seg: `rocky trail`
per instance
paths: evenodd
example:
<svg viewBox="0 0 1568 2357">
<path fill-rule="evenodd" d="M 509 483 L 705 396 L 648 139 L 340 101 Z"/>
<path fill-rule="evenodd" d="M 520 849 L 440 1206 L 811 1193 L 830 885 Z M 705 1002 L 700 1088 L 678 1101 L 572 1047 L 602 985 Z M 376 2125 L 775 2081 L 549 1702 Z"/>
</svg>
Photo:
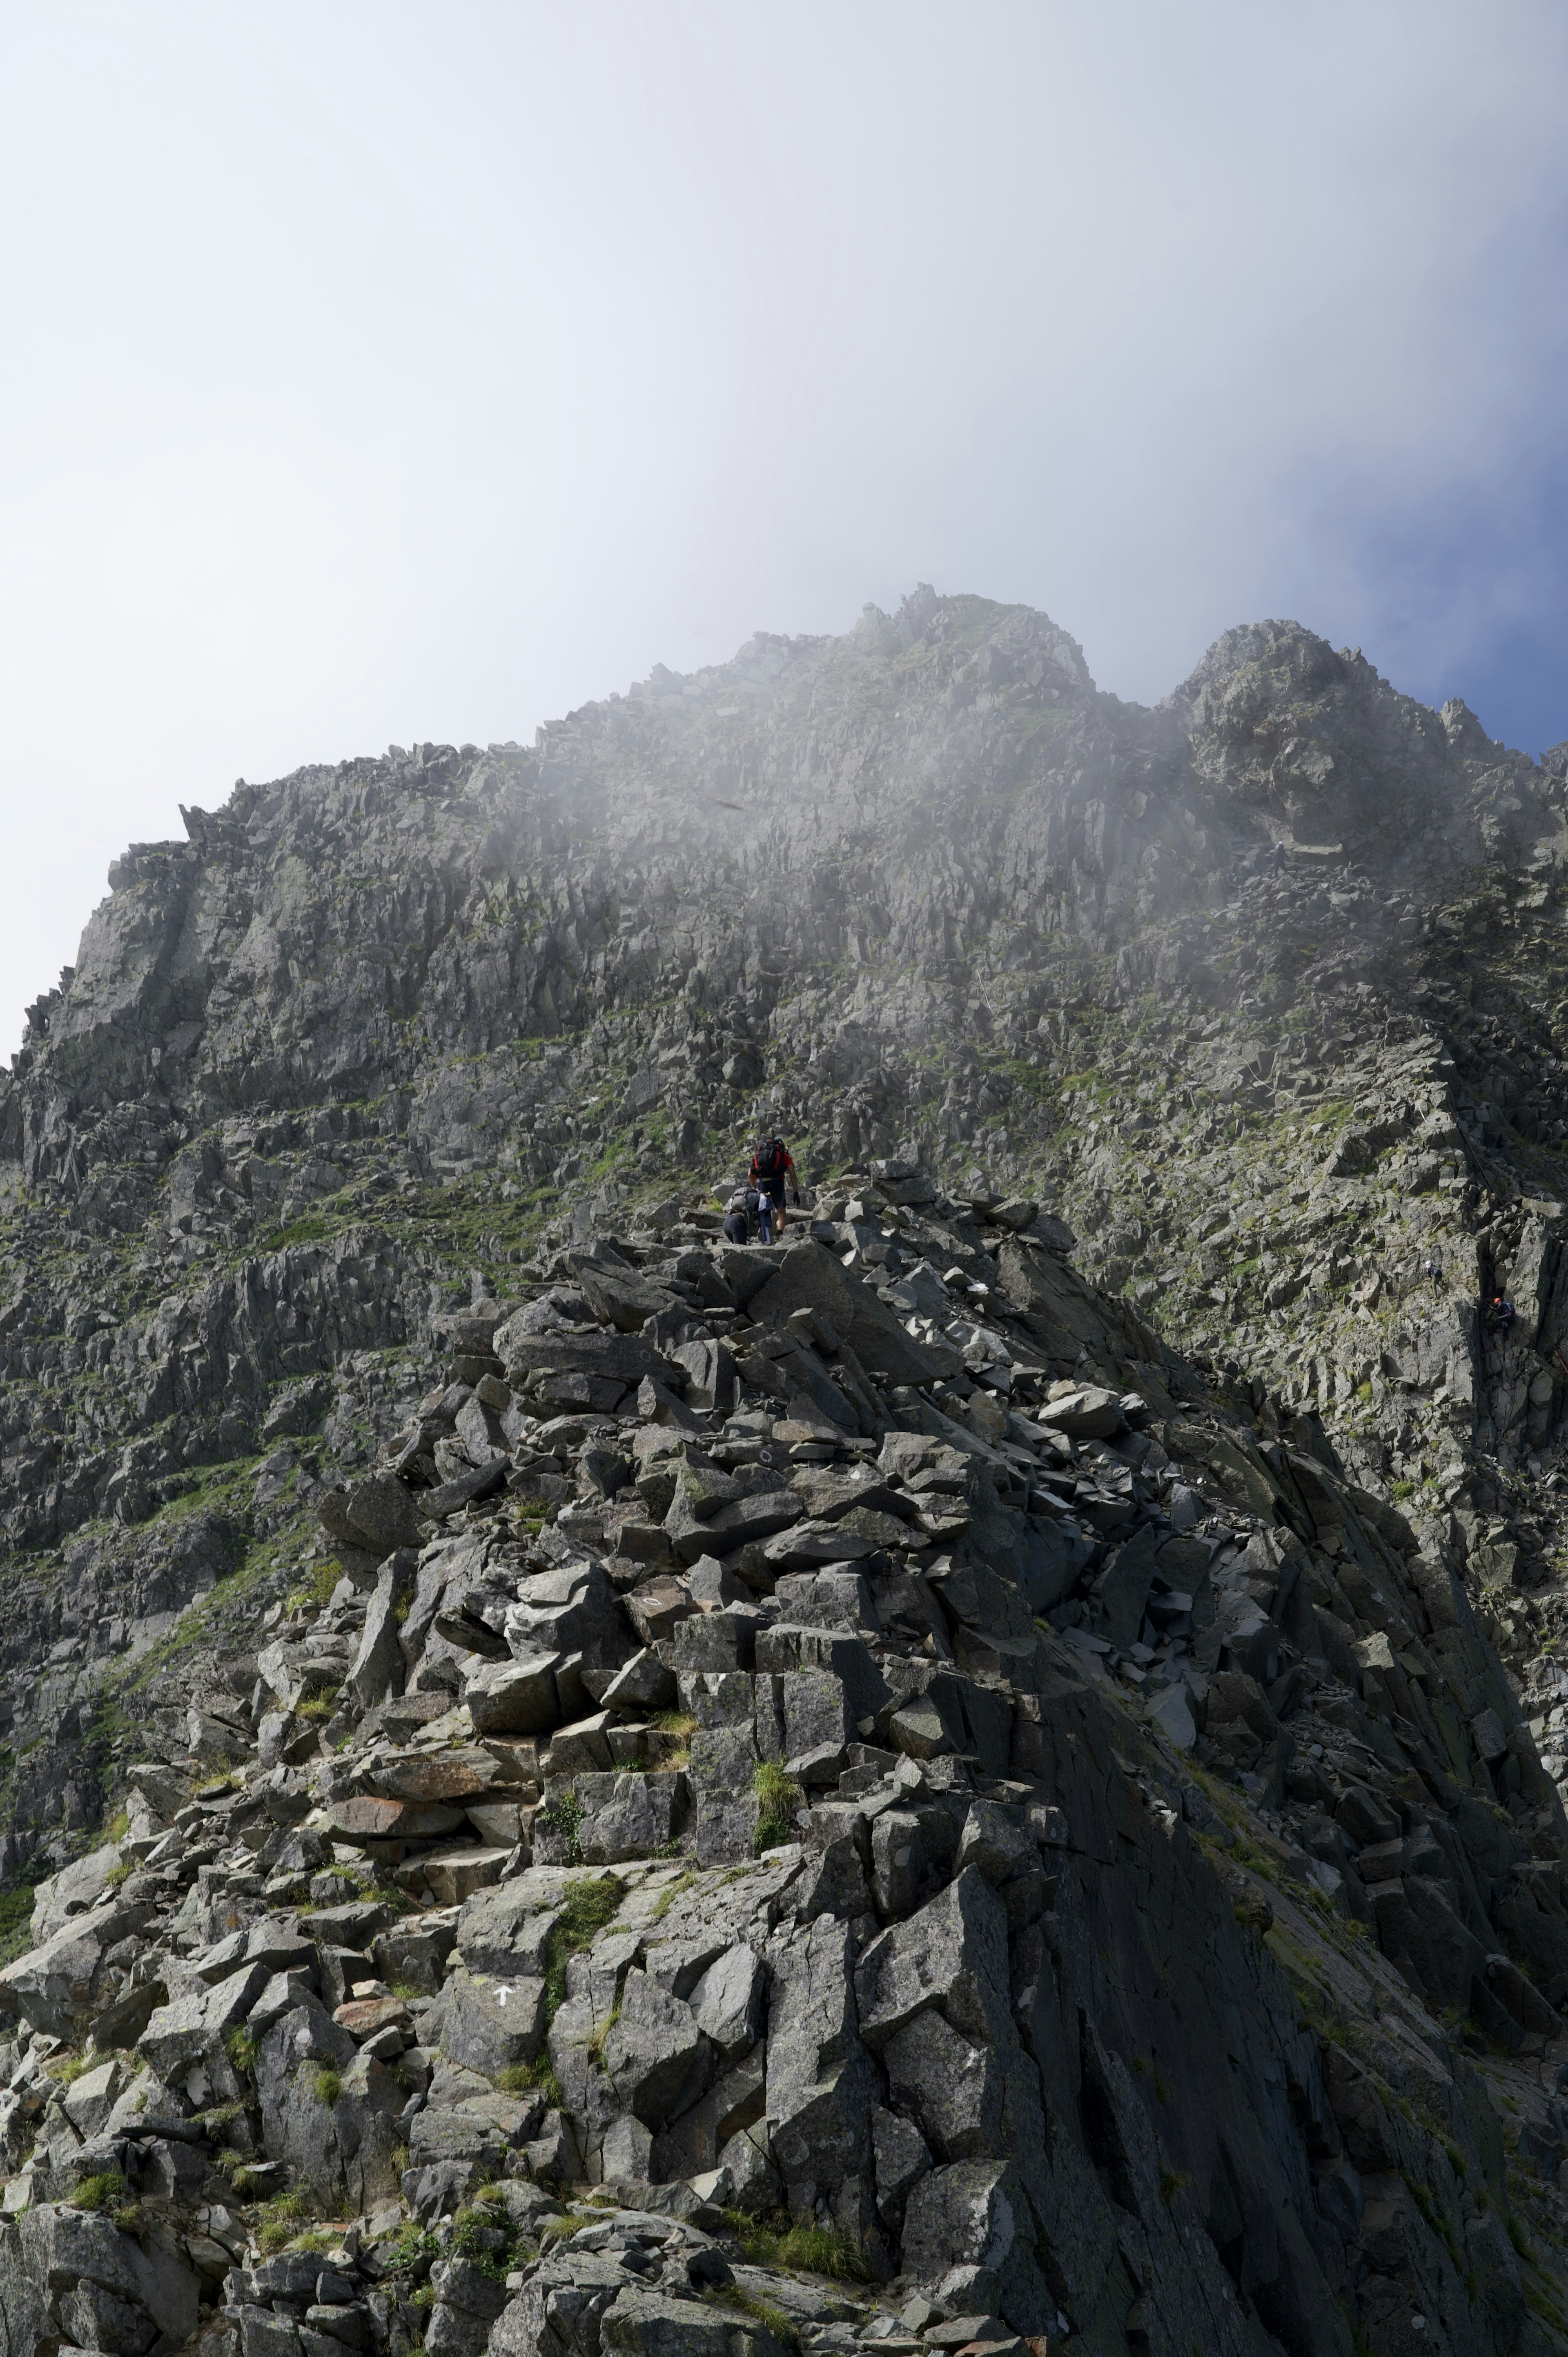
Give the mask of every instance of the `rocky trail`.
<svg viewBox="0 0 1568 2357">
<path fill-rule="evenodd" d="M 840 640 L 757 640 L 714 673 L 654 679 L 516 748 L 423 748 L 254 788 L 128 857 L 0 1092 L 0 2307 L 7 2355 L 392 2357 L 787 2357 L 791 2351 L 1512 2353 L 1568 2348 L 1568 1694 L 1559 1463 L 1567 1382 L 1557 1052 L 1565 770 L 1492 747 L 1461 705 L 1431 715 L 1292 625 L 1234 633 L 1153 714 L 1097 694 L 1070 640 L 1037 614 L 923 593 Z M 779 1246 L 724 1243 L 713 1192 L 762 1121 L 785 1126 L 809 1186 Z"/>
</svg>

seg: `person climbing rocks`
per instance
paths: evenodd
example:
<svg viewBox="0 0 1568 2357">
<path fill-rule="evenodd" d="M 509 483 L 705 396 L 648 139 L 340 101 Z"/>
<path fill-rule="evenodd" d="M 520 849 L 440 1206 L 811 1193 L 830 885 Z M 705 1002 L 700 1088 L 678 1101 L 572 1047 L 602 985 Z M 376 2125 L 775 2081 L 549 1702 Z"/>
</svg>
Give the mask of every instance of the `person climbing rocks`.
<svg viewBox="0 0 1568 2357">
<path fill-rule="evenodd" d="M 768 1232 L 761 1240 L 771 1243 L 773 1226 L 782 1231 L 786 1215 L 786 1182 L 791 1186 L 797 1206 L 800 1200 L 798 1176 L 787 1144 L 778 1135 L 763 1135 L 754 1151 L 749 1174 L 751 1182 L 772 1206 Z"/>
<path fill-rule="evenodd" d="M 1515 1309 L 1512 1302 L 1499 1294 L 1493 1296 L 1488 1306 L 1488 1319 L 1495 1329 L 1505 1334 L 1515 1319 Z"/>
<path fill-rule="evenodd" d="M 758 1231 L 758 1242 L 770 1246 L 775 1240 L 776 1222 L 782 1222 L 782 1211 L 775 1202 L 767 1187 L 757 1189 L 755 1198 L 756 1214 Z"/>
<path fill-rule="evenodd" d="M 750 1224 L 748 1211 L 749 1198 L 746 1188 L 737 1188 L 725 1203 L 722 1232 L 725 1241 L 733 1243 L 745 1244 L 750 1241 Z"/>
</svg>

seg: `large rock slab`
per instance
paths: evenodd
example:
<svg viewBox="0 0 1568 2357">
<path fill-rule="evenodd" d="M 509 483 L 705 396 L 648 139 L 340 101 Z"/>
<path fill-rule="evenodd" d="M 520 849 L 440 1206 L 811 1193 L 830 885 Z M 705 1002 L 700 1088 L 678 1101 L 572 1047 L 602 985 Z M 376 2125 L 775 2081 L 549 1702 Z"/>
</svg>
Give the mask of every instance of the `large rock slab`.
<svg viewBox="0 0 1568 2357">
<path fill-rule="evenodd" d="M 633 1386 L 650 1377 L 678 1393 L 684 1383 L 683 1369 L 639 1336 L 606 1331 L 545 1335 L 527 1331 L 523 1323 L 526 1313 L 518 1313 L 497 1329 L 493 1349 L 513 1387 L 540 1373 L 582 1374 Z"/>
<path fill-rule="evenodd" d="M 266 2151 L 308 2185 L 328 2212 L 345 2201 L 360 2212 L 397 2193 L 399 2182 L 400 2116 L 406 2098 L 389 2071 L 371 2056 L 359 2052 L 351 2037 L 314 1999 L 305 1998 L 270 2028 L 259 2047 L 256 2078 Z"/>
<path fill-rule="evenodd" d="M 917 2184 L 907 2203 L 902 2253 L 906 2273 L 952 2312 L 1000 2316 L 1015 2330 L 1031 2336 L 1043 2333 L 1055 2323 L 1056 2307 L 1037 2264 L 1029 2206 L 1015 2169 L 1004 2159 L 976 2159 L 933 2169 Z"/>
<path fill-rule="evenodd" d="M 911 1337 L 890 1308 L 822 1244 L 811 1242 L 788 1246 L 771 1274 L 747 1304 L 754 1321 L 783 1326 L 796 1311 L 808 1308 L 827 1320 L 836 1336 L 848 1343 L 863 1367 L 897 1383 L 918 1384 L 934 1380 L 940 1370 L 931 1353 Z"/>
<path fill-rule="evenodd" d="M 35 2029 L 74 2042 L 91 2018 L 121 1995 L 120 1975 L 106 1960 L 118 1943 L 142 1928 L 149 1910 L 111 1900 L 85 1913 L 70 1917 L 54 1936 L 0 1970 L 0 2012 L 20 2016 Z"/>
<path fill-rule="evenodd" d="M 871 2176 L 870 2106 L 875 2089 L 875 2072 L 859 2038 L 853 1972 L 853 1936 L 846 1923 L 823 1915 L 811 1924 L 776 1935 L 768 1951 L 773 1987 L 768 2021 L 767 2108 L 774 2160 L 786 2182 L 833 2190 L 849 2179 Z"/>
</svg>

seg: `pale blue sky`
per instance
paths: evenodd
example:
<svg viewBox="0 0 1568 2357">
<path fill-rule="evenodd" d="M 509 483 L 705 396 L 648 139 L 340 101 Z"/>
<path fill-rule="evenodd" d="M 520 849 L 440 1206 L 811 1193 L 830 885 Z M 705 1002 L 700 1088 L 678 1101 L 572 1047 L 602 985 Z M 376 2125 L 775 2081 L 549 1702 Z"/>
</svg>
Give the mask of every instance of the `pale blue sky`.
<svg viewBox="0 0 1568 2357">
<path fill-rule="evenodd" d="M 0 1049 L 16 1044 L 22 1004 L 53 981 L 124 841 L 178 832 L 177 802 L 218 802 L 234 780 L 418 738 L 530 737 L 535 724 L 649 671 L 720 661 L 754 630 L 837 630 L 923 579 L 1043 606 L 1079 640 L 1102 686 L 1155 699 L 1232 622 L 1293 613 L 1429 699 L 1462 692 L 1495 734 L 1532 749 L 1566 736 L 1564 287 L 1568 23 L 1559 6 L 1046 5 L 144 5 L 0 8 Z"/>
</svg>

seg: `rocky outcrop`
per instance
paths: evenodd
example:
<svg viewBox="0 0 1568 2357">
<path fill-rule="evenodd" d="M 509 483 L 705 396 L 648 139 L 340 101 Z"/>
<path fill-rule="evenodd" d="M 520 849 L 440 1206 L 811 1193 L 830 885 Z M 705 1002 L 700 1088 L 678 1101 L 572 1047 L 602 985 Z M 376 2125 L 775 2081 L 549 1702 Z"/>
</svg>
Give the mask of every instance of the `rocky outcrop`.
<svg viewBox="0 0 1568 2357">
<path fill-rule="evenodd" d="M 0 2296 L 15 2345 L 264 2347 L 506 2349 L 889 2340 L 913 2352 L 1014 2343 L 1339 2352 L 1404 2345 L 1410 2314 L 1434 2315 L 1455 2352 L 1528 2347 L 1568 2230 L 1555 2075 L 1568 2055 L 1568 1824 L 1510 1687 L 1448 1558 L 1349 1478 L 1310 1416 L 1280 1434 L 1231 1410 L 1130 1308 L 1083 1283 L 1027 1204 L 989 1220 L 900 1167 L 853 1178 L 863 1207 L 898 1189 L 901 1236 L 947 1297 L 898 1317 L 899 1280 L 845 1267 L 811 1232 L 775 1248 L 715 1245 L 699 1210 L 660 1246 L 603 1241 L 451 1316 L 409 1422 L 317 1506 L 342 1576 L 270 1611 L 221 1774 L 201 1774 L 199 1746 L 129 1772 L 125 1825 L 36 1891 L 32 1945 L 0 1972 L 0 2143 L 7 2165 Z M 659 1340 L 628 1360 L 615 1308 L 634 1297 Z M 726 1407 L 699 1404 L 718 1347 L 736 1369 Z M 868 1366 L 898 1335 L 929 1372 Z"/>
<path fill-rule="evenodd" d="M 0 1771 L 0 2306 L 10 2347 L 260 2353 L 831 2351 L 1414 2350 L 1533 2357 L 1568 2340 L 1561 2072 L 1568 2068 L 1568 1683 L 1553 1661 L 1563 1294 L 1549 1016 L 1566 768 L 1505 754 L 1457 705 L 1433 716 L 1293 625 L 1232 632 L 1155 713 L 1098 695 L 1072 643 L 1041 616 L 924 593 L 838 640 L 757 640 L 721 670 L 584 708 L 528 749 L 424 747 L 254 788 L 130 856 L 1 1092 L 0 1516 L 7 1542 Z M 760 1119 L 785 1125 L 807 1185 L 779 1247 L 725 1243 L 716 1208 Z"/>
</svg>

